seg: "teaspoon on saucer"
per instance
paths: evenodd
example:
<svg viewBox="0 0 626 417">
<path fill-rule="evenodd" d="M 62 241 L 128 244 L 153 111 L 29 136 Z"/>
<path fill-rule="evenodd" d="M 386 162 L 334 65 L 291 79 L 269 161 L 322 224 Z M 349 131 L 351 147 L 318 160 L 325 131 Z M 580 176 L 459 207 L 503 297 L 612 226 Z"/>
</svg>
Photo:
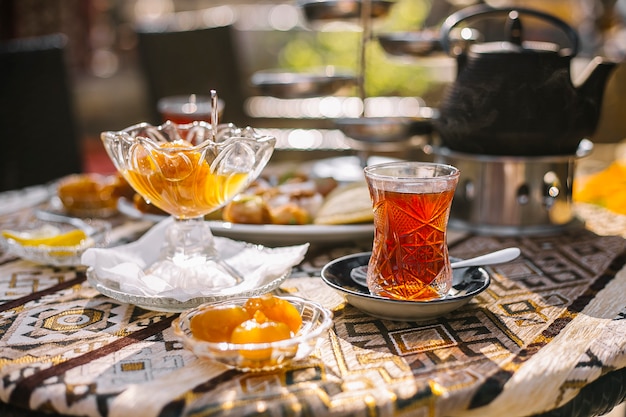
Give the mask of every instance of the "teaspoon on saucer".
<svg viewBox="0 0 626 417">
<path fill-rule="evenodd" d="M 515 247 L 511 247 L 464 260 L 458 260 L 452 261 L 450 265 L 452 269 L 476 266 L 482 266 L 493 265 L 508 262 L 518 257 L 521 252 L 519 248 Z M 351 270 L 350 275 L 353 281 L 360 285 L 367 287 L 367 265 L 362 265 Z"/>
</svg>

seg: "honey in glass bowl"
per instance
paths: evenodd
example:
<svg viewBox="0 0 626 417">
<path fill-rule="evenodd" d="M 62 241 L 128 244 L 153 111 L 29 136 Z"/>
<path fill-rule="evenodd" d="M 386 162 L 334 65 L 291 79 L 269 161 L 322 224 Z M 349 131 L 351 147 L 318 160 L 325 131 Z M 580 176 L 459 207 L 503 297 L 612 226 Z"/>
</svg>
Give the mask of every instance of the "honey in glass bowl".
<svg viewBox="0 0 626 417">
<path fill-rule="evenodd" d="M 212 212 L 222 206 L 245 188 L 249 181 L 249 172 L 233 172 L 225 173 L 213 172 L 205 156 L 207 148 L 197 148 L 187 141 L 180 141 L 160 143 L 158 147 L 152 147 L 139 143 L 131 150 L 130 167 L 123 171 L 123 175 L 136 191 L 151 203 L 178 218 L 193 218 Z"/>
<path fill-rule="evenodd" d="M 239 128 L 231 124 L 215 125 L 200 121 L 179 125 L 169 121 L 160 126 L 141 123 L 117 132 L 102 132 L 101 139 L 116 168 L 139 195 L 155 206 L 170 214 L 174 220 L 166 232 L 166 240 L 162 246 L 158 260 L 145 268 L 143 272 L 160 278 L 173 288 L 201 288 L 204 293 L 230 288 L 243 282 L 245 278 L 219 257 L 209 225 L 204 220 L 204 216 L 219 209 L 247 187 L 256 179 L 271 157 L 276 140 L 273 136 L 259 134 L 251 128 Z"/>
</svg>

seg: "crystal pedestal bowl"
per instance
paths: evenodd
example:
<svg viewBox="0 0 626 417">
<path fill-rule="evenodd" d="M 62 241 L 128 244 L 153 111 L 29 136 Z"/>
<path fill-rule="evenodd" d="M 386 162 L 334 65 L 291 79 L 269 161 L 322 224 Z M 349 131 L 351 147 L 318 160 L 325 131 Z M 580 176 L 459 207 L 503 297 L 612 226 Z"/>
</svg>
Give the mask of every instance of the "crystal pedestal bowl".
<svg viewBox="0 0 626 417">
<path fill-rule="evenodd" d="M 145 269 L 146 273 L 162 278 L 174 286 L 190 279 L 202 282 L 204 288 L 218 290 L 239 284 L 243 279 L 239 273 L 219 257 L 210 228 L 204 220 L 204 216 L 222 207 L 255 180 L 270 159 L 275 145 L 275 137 L 260 135 L 251 128 L 239 128 L 231 124 L 213 125 L 202 121 L 178 125 L 169 121 L 157 127 L 143 122 L 120 131 L 102 132 L 101 138 L 107 152 L 117 169 L 134 189 L 146 200 L 170 214 L 175 220 L 168 229 L 159 259 Z"/>
</svg>

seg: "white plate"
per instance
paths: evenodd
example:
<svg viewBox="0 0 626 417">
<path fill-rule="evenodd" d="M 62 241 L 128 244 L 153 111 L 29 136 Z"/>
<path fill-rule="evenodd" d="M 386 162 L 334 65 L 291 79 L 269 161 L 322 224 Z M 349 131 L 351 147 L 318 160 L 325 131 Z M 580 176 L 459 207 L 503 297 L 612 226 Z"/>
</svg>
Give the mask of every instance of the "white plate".
<svg viewBox="0 0 626 417">
<path fill-rule="evenodd" d="M 342 225 L 261 225 L 239 224 L 220 221 L 208 221 L 212 231 L 215 235 L 242 241 L 266 245 L 291 245 L 307 243 L 323 243 L 357 241 L 373 238 L 374 228 L 373 223 Z M 158 221 L 163 220 L 165 216 L 144 213 L 136 209 L 133 204 L 124 198 L 120 198 L 118 202 L 118 208 L 120 212 L 132 218 Z"/>
<path fill-rule="evenodd" d="M 348 303 L 373 316 L 384 319 L 400 321 L 422 321 L 436 318 L 452 311 L 466 304 L 475 296 L 482 292 L 489 286 L 491 279 L 487 271 L 480 267 L 459 268 L 453 270 L 453 285 L 451 290 L 444 298 L 428 301 L 411 301 L 395 300 L 372 295 L 367 288 L 355 282 L 351 276 L 352 270 L 368 264 L 372 252 L 364 252 L 341 257 L 327 264 L 321 271 L 322 280 L 329 286 L 345 296 Z"/>
<path fill-rule="evenodd" d="M 374 228 L 373 224 L 337 225 L 250 225 L 213 221 L 209 222 L 212 232 L 216 235 L 244 241 L 267 245 L 291 245 L 308 243 L 327 243 L 336 242 L 359 241 L 366 239 L 373 239 Z"/>
</svg>

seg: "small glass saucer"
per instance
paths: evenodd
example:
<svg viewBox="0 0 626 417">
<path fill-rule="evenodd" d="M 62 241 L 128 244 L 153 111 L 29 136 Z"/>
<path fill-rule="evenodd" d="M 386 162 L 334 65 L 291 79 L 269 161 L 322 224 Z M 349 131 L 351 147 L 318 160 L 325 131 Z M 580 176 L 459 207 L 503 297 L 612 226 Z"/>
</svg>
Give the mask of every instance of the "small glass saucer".
<svg viewBox="0 0 626 417">
<path fill-rule="evenodd" d="M 175 334 L 182 342 L 184 347 L 199 357 L 220 362 L 244 372 L 252 372 L 269 371 L 281 368 L 294 361 L 306 359 L 316 347 L 319 341 L 328 331 L 332 325 L 332 312 L 315 302 L 292 296 L 278 297 L 289 302 L 295 307 L 302 318 L 302 325 L 298 333 L 288 339 L 265 343 L 251 343 L 239 344 L 224 342 L 210 342 L 195 338 L 191 329 L 191 321 L 193 317 L 215 307 L 227 305 L 244 306 L 248 299 L 239 297 L 226 300 L 222 302 L 205 304 L 199 307 L 185 311 L 172 324 Z"/>
<path fill-rule="evenodd" d="M 65 266 L 77 266 L 81 265 L 81 256 L 88 249 L 94 247 L 105 247 L 108 243 L 108 236 L 111 226 L 108 222 L 96 220 L 89 220 L 85 227 L 89 226 L 89 231 L 83 230 L 89 234 L 79 245 L 65 246 L 56 246 L 40 245 L 34 246 L 24 245 L 10 238 L 6 238 L 0 234 L 0 248 L 4 248 L 9 252 L 23 259 L 42 265 Z M 69 224 L 57 222 L 48 222 L 35 219 L 30 219 L 27 226 L 18 228 L 15 232 L 25 233 L 38 230 L 45 226 L 49 226 L 53 227 L 60 233 L 68 232 L 77 228 Z"/>
<path fill-rule="evenodd" d="M 453 285 L 449 293 L 444 298 L 427 301 L 411 301 L 395 300 L 373 295 L 369 291 L 365 286 L 358 284 L 351 275 L 356 268 L 359 273 L 361 268 L 367 266 L 372 252 L 365 252 L 345 256 L 334 260 L 324 266 L 321 272 L 322 280 L 329 286 L 346 297 L 348 303 L 373 316 L 384 319 L 400 321 L 422 321 L 432 319 L 448 313 L 468 303 L 472 298 L 485 290 L 491 282 L 491 277 L 485 269 L 480 267 L 459 268 L 453 270 Z M 460 259 L 450 258 L 455 261 Z"/>
<path fill-rule="evenodd" d="M 237 286 L 228 289 L 218 294 L 207 296 L 195 297 L 185 301 L 180 301 L 171 297 L 155 295 L 141 295 L 129 293 L 121 290 L 118 282 L 98 277 L 94 269 L 90 266 L 87 270 L 87 280 L 94 288 L 104 295 L 121 302 L 132 304 L 145 309 L 154 311 L 169 312 L 177 313 L 189 309 L 197 307 L 202 304 L 212 302 L 212 303 L 230 299 L 234 297 L 250 297 L 260 295 L 271 291 L 277 288 L 291 273 L 291 268 L 282 275 L 258 282 L 256 286 L 242 290 L 237 291 Z"/>
</svg>

